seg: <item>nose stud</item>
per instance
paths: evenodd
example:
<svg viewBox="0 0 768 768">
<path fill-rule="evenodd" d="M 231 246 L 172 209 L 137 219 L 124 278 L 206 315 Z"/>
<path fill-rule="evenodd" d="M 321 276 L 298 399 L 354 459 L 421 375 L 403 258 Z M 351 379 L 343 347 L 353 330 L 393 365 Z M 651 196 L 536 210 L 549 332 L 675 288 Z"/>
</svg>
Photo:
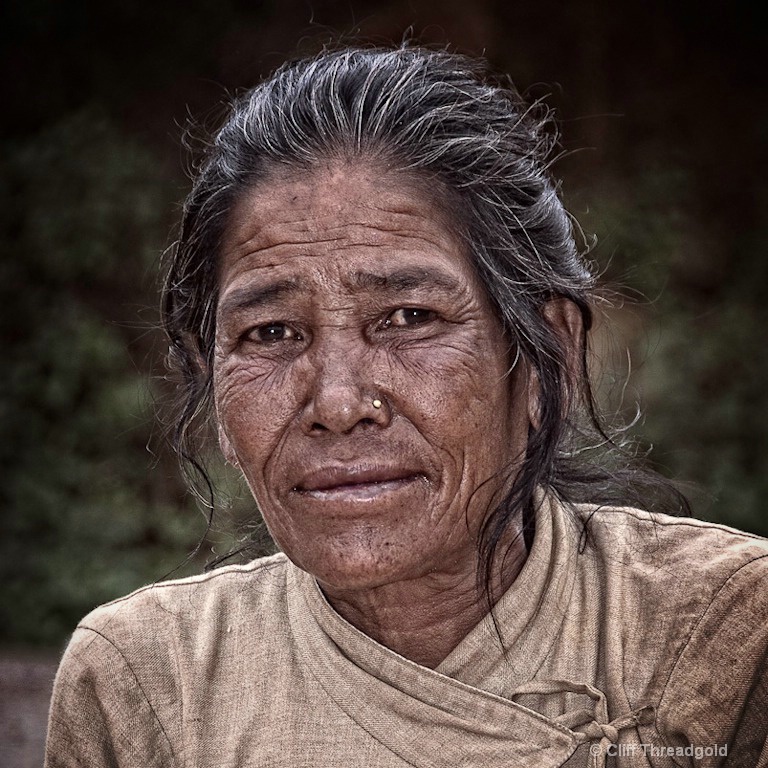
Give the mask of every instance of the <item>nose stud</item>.
<svg viewBox="0 0 768 768">
<path fill-rule="evenodd" d="M 372 402 L 373 407 L 376 409 L 380 409 L 382 405 L 382 401 L 379 399 L 374 399 Z"/>
</svg>

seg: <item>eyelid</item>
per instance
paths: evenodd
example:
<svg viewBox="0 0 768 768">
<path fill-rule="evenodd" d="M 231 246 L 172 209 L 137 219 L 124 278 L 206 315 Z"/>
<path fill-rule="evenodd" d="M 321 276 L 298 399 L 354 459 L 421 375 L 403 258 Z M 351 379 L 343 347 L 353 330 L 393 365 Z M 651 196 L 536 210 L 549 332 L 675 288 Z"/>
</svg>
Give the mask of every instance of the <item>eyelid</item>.
<svg viewBox="0 0 768 768">
<path fill-rule="evenodd" d="M 402 306 L 389 312 L 382 324 L 384 328 L 396 327 L 397 328 L 406 328 L 414 326 L 419 326 L 427 323 L 437 318 L 438 314 L 435 310 L 420 306 Z M 399 313 L 405 313 L 409 312 L 421 312 L 428 316 L 414 323 L 402 322 L 394 324 L 392 318 Z"/>
<path fill-rule="evenodd" d="M 241 339 L 245 341 L 257 344 L 267 345 L 284 341 L 302 341 L 305 335 L 297 328 L 293 325 L 287 322 L 278 320 L 273 320 L 251 326 L 242 334 Z M 285 338 L 269 340 L 259 338 L 259 332 L 270 327 L 280 327 L 284 329 L 287 334 Z"/>
</svg>

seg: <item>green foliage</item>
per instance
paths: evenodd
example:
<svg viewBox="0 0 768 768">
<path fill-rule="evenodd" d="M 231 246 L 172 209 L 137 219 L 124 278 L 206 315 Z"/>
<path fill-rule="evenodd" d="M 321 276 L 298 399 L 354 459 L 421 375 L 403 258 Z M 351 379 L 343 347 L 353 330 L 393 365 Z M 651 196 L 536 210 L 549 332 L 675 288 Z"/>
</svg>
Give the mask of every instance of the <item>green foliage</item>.
<svg viewBox="0 0 768 768">
<path fill-rule="evenodd" d="M 679 170 L 650 169 L 633 179 L 625 179 L 595 204 L 596 214 L 586 225 L 598 232 L 600 258 L 610 257 L 609 276 L 645 297 L 634 308 L 643 318 L 644 331 L 628 336 L 634 364 L 627 391 L 638 394 L 645 416 L 636 433 L 653 446 L 651 457 L 661 471 L 689 485 L 697 515 L 768 536 L 768 515 L 763 504 L 768 490 L 768 392 L 763 383 L 768 377 L 768 359 L 759 349 L 768 323 L 768 309 L 762 297 L 768 274 L 764 252 L 765 228 L 723 239 L 712 235 L 707 222 L 695 217 L 694 180 Z"/>
<path fill-rule="evenodd" d="M 0 610 L 1 639 L 28 642 L 59 642 L 73 627 L 79 617 L 93 606 L 164 575 L 182 562 L 205 528 L 201 517 L 192 511 L 174 477 L 161 478 L 163 462 L 152 470 L 153 457 L 144 449 L 153 439 L 153 397 L 148 388 L 148 371 L 136 367 L 152 353 L 151 321 L 144 327 L 137 325 L 137 309 L 157 302 L 145 285 L 168 232 L 168 181 L 160 178 L 153 158 L 126 139 L 105 119 L 86 111 L 17 146 L 6 147 L 0 196 L 0 230 L 3 333 L 6 340 L 0 396 L 3 443 L 0 449 L 5 478 L 1 488 L 4 523 L 0 554 L 0 577 L 4 585 Z"/>
</svg>

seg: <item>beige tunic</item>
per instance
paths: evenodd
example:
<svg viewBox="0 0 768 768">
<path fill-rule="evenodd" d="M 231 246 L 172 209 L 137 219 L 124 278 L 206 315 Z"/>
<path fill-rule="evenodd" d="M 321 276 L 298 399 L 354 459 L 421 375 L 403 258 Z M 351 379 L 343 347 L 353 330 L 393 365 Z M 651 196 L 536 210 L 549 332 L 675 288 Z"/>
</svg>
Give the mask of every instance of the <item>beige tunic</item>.
<svg viewBox="0 0 768 768">
<path fill-rule="evenodd" d="M 509 766 L 523 768 L 566 766 L 768 766 L 768 540 L 710 524 L 622 509 L 578 507 L 574 513 L 549 500 L 538 513 L 534 544 L 522 572 L 494 611 L 508 651 L 504 654 L 491 621 L 481 621 L 436 670 L 426 669 L 390 651 L 356 630 L 330 608 L 313 579 L 280 555 L 198 577 L 154 585 L 95 610 L 79 624 L 59 669 L 51 708 L 46 766 L 220 767 L 288 766 L 292 768 Z"/>
</svg>

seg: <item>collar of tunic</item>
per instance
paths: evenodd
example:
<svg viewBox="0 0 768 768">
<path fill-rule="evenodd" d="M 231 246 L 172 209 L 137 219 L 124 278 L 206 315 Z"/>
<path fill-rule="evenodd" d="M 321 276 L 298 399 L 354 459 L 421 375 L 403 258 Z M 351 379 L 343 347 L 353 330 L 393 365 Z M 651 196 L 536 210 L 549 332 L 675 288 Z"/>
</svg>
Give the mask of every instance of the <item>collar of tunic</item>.
<svg viewBox="0 0 768 768">
<path fill-rule="evenodd" d="M 574 523 L 550 500 L 544 499 L 538 514 L 535 541 L 520 575 L 496 605 L 495 614 L 507 647 L 514 648 L 514 657 L 504 656 L 490 617 L 483 619 L 435 670 L 427 669 L 393 652 L 354 628 L 332 609 L 312 577 L 292 566 L 288 575 L 289 616 L 304 663 L 332 701 L 369 734 L 408 763 L 423 768 L 451 765 L 478 765 L 559 766 L 589 737 L 504 696 L 502 691 L 525 690 L 544 661 L 560 631 L 574 582 L 578 541 Z M 557 683 L 552 693 L 573 689 L 572 683 Z"/>
</svg>

